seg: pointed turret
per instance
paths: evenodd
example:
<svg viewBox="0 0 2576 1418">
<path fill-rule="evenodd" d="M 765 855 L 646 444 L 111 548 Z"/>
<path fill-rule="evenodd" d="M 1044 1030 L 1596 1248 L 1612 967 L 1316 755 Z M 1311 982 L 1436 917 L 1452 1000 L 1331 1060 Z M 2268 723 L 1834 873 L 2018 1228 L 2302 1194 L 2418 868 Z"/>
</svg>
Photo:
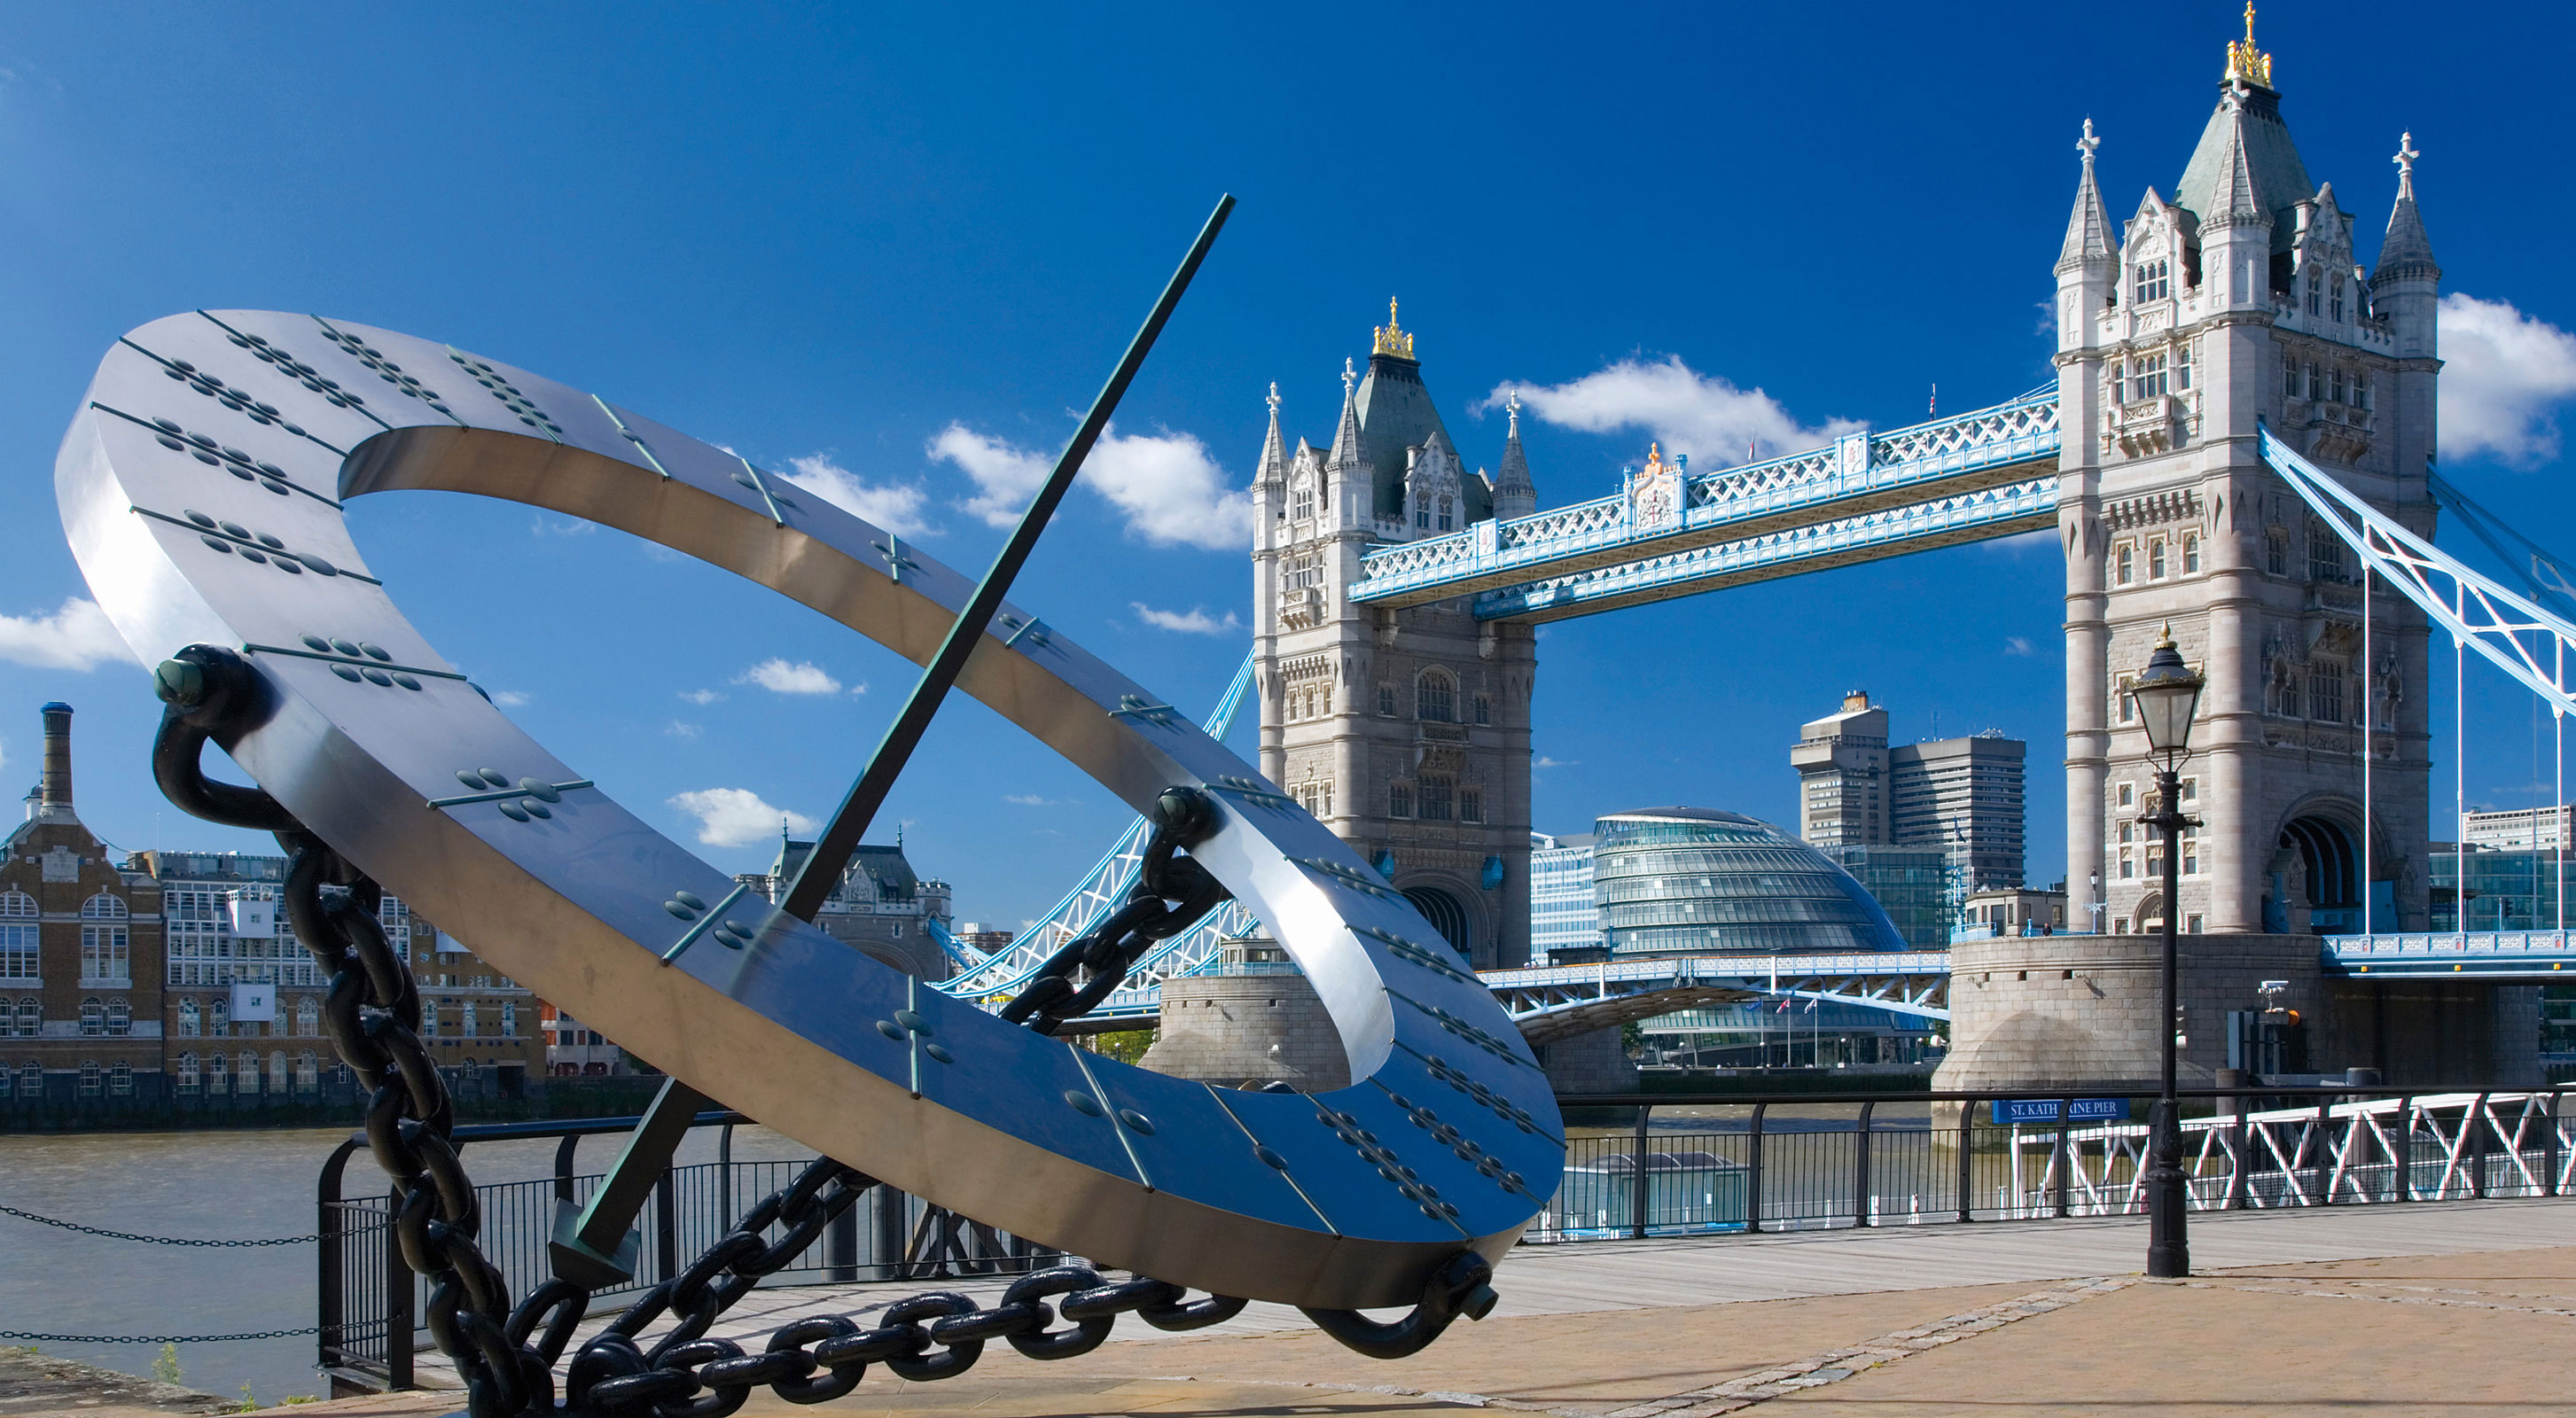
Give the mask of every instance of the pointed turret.
<svg viewBox="0 0 2576 1418">
<path fill-rule="evenodd" d="M 1495 519 L 1505 521 L 1534 515 L 1537 509 L 1536 492 L 1518 430 L 1519 398 L 1516 389 L 1506 396 L 1508 419 L 1507 440 L 1501 463 L 1492 485 L 1492 498 Z"/>
<path fill-rule="evenodd" d="M 1342 379 L 1345 389 L 1345 396 L 1333 442 L 1326 461 L 1326 469 L 1337 481 L 1348 475 L 1368 476 L 1368 457 L 1361 429 L 1355 390 L 1359 377 L 1350 360 L 1346 359 Z"/>
<path fill-rule="evenodd" d="M 2401 135 L 2400 152 L 2392 159 L 2400 169 L 2398 192 L 2371 282 L 2375 290 L 2384 281 L 2407 279 L 2439 280 L 2441 272 L 2433 257 L 2412 186 L 2412 167 L 2421 154 L 2411 148 L 2411 132 Z"/>
<path fill-rule="evenodd" d="M 1271 381 L 1266 401 L 1269 412 L 1268 426 L 1259 466 L 1258 480 L 1264 484 L 1283 481 L 1286 474 L 1287 458 L 1279 415 L 1281 400 L 1276 381 Z"/>
<path fill-rule="evenodd" d="M 2176 192 L 2175 204 L 2197 215 L 2204 232 L 2213 226 L 2257 226 L 2256 216 L 2270 219 L 2272 252 L 2287 252 L 2295 234 L 2294 207 L 2317 192 L 2281 115 L 2279 93 L 2273 86 L 2272 56 L 2256 48 L 2250 4 L 2245 39 L 2229 43 L 2220 101 L 2207 123 Z"/>
<path fill-rule="evenodd" d="M 2110 221 L 2098 186 L 2095 168 L 2095 151 L 2100 143 L 2089 118 L 2084 121 L 2083 134 L 2077 145 L 2082 158 L 2079 188 L 2056 268 L 2060 275 L 2085 268 L 2087 264 L 2097 261 L 2107 264 L 2115 257 L 2110 242 Z"/>
</svg>

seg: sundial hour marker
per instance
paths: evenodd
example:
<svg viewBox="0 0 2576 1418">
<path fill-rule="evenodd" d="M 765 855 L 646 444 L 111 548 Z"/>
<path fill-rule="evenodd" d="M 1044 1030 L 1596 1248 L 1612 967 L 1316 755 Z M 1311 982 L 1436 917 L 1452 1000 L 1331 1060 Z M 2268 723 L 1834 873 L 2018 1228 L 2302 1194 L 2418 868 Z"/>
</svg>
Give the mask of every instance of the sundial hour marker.
<svg viewBox="0 0 2576 1418">
<path fill-rule="evenodd" d="M 1169 705 L 1155 703 L 1133 693 L 1121 695 L 1119 707 L 1108 712 L 1114 717 L 1127 717 L 1161 728 L 1172 728 L 1178 720 L 1178 713 Z"/>
<path fill-rule="evenodd" d="M 916 569 L 920 563 L 903 554 L 899 539 L 893 532 L 888 532 L 886 542 L 870 542 L 871 546 L 887 564 L 889 577 L 898 585 L 902 584 L 902 573 L 908 569 Z"/>
<path fill-rule="evenodd" d="M 623 438 L 635 447 L 663 480 L 669 481 L 672 475 L 661 462 L 649 443 L 631 428 L 625 422 L 605 401 L 594 394 L 593 401 L 611 420 L 616 426 Z"/>
</svg>

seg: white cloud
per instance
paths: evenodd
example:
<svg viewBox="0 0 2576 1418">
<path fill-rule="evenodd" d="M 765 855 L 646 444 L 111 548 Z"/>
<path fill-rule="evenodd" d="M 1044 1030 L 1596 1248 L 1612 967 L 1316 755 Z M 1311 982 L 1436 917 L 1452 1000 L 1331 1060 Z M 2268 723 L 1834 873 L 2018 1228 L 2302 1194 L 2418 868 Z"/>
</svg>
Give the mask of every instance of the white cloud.
<svg viewBox="0 0 2576 1418">
<path fill-rule="evenodd" d="M 703 729 L 700 725 L 674 719 L 670 721 L 665 731 L 670 736 L 683 739 L 696 739 L 703 735 Z"/>
<path fill-rule="evenodd" d="M 1576 761 L 1559 761 L 1541 754 L 1531 762 L 1532 769 L 1548 769 L 1572 766 L 1576 766 Z"/>
<path fill-rule="evenodd" d="M 2488 453 L 2513 466 L 2527 468 L 2558 457 L 2561 445 L 2556 410 L 2576 395 L 2576 335 L 2521 312 L 2507 301 L 2484 301 L 2457 291 L 2441 298 L 2439 313 L 2439 352 L 2445 363 L 2439 379 L 2439 453 L 2444 459 Z"/>
<path fill-rule="evenodd" d="M 1212 549 L 1237 549 L 1248 542 L 1253 519 L 1250 498 L 1210 455 L 1198 437 L 1181 431 L 1122 437 L 1112 425 L 1093 448 L 1077 481 L 1118 508 L 1129 532 L 1157 545 L 1183 544 Z M 993 526 L 1013 526 L 1052 468 L 1054 459 L 952 423 L 929 442 L 928 457 L 957 465 L 975 484 L 978 492 L 959 506 Z"/>
<path fill-rule="evenodd" d="M 1766 458 L 1818 446 L 1862 425 L 1839 418 L 1813 428 L 1800 425 L 1779 403 L 1760 389 L 1744 390 L 1723 377 L 1700 375 L 1674 355 L 1652 363 L 1632 357 L 1565 384 L 1548 387 L 1507 381 L 1476 407 L 1480 410 L 1498 406 L 1515 389 L 1532 415 L 1560 426 L 1601 434 L 1636 428 L 1661 443 L 1666 454 L 1685 453 L 1703 467 L 1726 467 L 1744 462 L 1748 443 L 1759 440 L 1759 455 Z"/>
<path fill-rule="evenodd" d="M 722 701 L 728 697 L 722 692 L 707 687 L 696 690 L 679 692 L 678 696 L 685 701 L 702 706 Z"/>
<path fill-rule="evenodd" d="M 103 663 L 133 663 L 134 656 L 97 603 L 82 597 L 67 598 L 52 615 L 19 617 L 0 615 L 0 659 L 36 667 L 87 671 Z"/>
<path fill-rule="evenodd" d="M 919 485 L 867 482 L 822 454 L 789 458 L 785 477 L 873 524 L 900 535 L 918 537 L 936 531 L 923 517 L 928 492 Z"/>
<path fill-rule="evenodd" d="M 1140 620 L 1150 626 L 1168 631 L 1213 635 L 1229 633 L 1240 629 L 1240 622 L 1234 613 L 1229 612 L 1220 620 L 1211 616 L 1200 606 L 1185 612 L 1155 609 L 1142 603 L 1131 603 Z"/>
<path fill-rule="evenodd" d="M 839 693 L 844 686 L 827 672 L 810 662 L 791 662 L 775 657 L 752 667 L 733 681 L 738 684 L 755 684 L 774 693 L 797 695 L 826 695 Z"/>
<path fill-rule="evenodd" d="M 788 831 L 811 833 L 820 825 L 809 817 L 771 805 L 749 790 L 734 788 L 716 788 L 679 793 L 668 800 L 669 805 L 699 819 L 698 842 L 715 847 L 741 847 L 772 839 L 780 833 L 783 824 Z"/>
<path fill-rule="evenodd" d="M 524 706 L 530 702 L 530 696 L 524 692 L 512 690 L 496 690 L 491 693 L 492 702 L 497 706 L 503 708 L 514 708 Z"/>
<path fill-rule="evenodd" d="M 541 515 L 532 522 L 531 533 L 536 536 L 578 537 L 593 534 L 598 530 L 598 523 L 579 519 L 552 519 Z"/>
<path fill-rule="evenodd" d="M 2013 636 L 2006 639 L 2003 654 L 2012 657 L 2031 657 L 2036 653 L 2032 641 L 2026 637 Z"/>
<path fill-rule="evenodd" d="M 1006 794 L 1004 800 L 1017 805 L 1037 807 L 1053 805 L 1052 801 L 1039 795 L 1027 794 Z"/>
</svg>

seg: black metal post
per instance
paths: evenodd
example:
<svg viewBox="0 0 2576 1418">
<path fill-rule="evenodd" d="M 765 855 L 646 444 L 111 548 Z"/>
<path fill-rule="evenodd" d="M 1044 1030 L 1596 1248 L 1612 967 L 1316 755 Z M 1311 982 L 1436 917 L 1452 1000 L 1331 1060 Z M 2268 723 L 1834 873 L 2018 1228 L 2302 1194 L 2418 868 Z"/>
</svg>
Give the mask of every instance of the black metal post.
<svg viewBox="0 0 2576 1418">
<path fill-rule="evenodd" d="M 2334 1205 L 2334 1177 L 2335 1167 L 2332 1143 L 2332 1096 L 2319 1098 L 2315 1132 L 2317 1153 L 2316 1165 L 2321 1185 L 2320 1205 Z"/>
<path fill-rule="evenodd" d="M 2398 1186 L 2397 1201 L 2412 1202 L 2417 1200 L 2413 1183 L 2416 1130 L 2412 1095 L 2400 1095 L 2400 1115 L 2402 1122 L 2402 1153 L 2397 1170 Z"/>
<path fill-rule="evenodd" d="M 1872 1119 L 1875 1101 L 1861 1103 L 1857 1122 L 1855 1160 L 1855 1204 L 1854 1223 L 1856 1227 L 1874 1226 L 1874 1211 L 1871 1194 L 1871 1161 Z"/>
<path fill-rule="evenodd" d="M 2069 1177 L 2073 1156 L 2070 1136 L 2074 1098 L 2061 1099 L 2052 1153 L 2052 1174 L 2054 1181 L 2053 1212 L 2057 1218 L 2066 1218 L 2070 1212 Z"/>
<path fill-rule="evenodd" d="M 654 1194 L 656 1202 L 656 1241 L 659 1270 L 655 1277 L 657 1281 L 673 1278 L 679 1274 L 676 1183 L 674 1170 L 666 1166 L 655 1183 Z"/>
<path fill-rule="evenodd" d="M 342 1367 L 340 1352 L 344 1344 L 345 1304 L 344 1280 L 345 1210 L 341 1205 L 341 1187 L 347 1161 L 357 1148 L 355 1142 L 344 1142 L 329 1156 L 317 1181 L 317 1265 L 317 1358 L 319 1366 L 327 1371 Z"/>
<path fill-rule="evenodd" d="M 2545 1120 L 2545 1133 L 2544 1154 L 2546 1169 L 2544 1183 L 2544 1195 L 2557 1196 L 2561 1191 L 2559 1180 L 2561 1167 L 2562 1136 L 2560 1124 L 2560 1109 L 2563 1093 L 2553 1088 L 2549 1093 L 2548 1110 Z"/>
<path fill-rule="evenodd" d="M 2471 1195 L 2473 1199 L 2485 1199 L 2487 1192 L 2488 1132 L 2486 1121 L 2489 1094 L 2482 1091 L 2475 1096 L 2462 1125 L 2469 1129 L 2471 1167 L 2470 1174 Z"/>
<path fill-rule="evenodd" d="M 1973 1204 L 1972 1129 L 1976 1100 L 1970 1099 L 1961 1103 L 1957 1153 L 1957 1221 L 1965 1223 L 1973 1221 Z"/>
<path fill-rule="evenodd" d="M 1223 195 L 1188 252 L 984 578 L 956 620 L 867 765 L 820 834 L 779 905 L 783 913 L 809 922 L 830 894 L 866 830 L 971 654 L 980 644 L 1011 585 L 1215 239 L 1235 202 Z"/>
<path fill-rule="evenodd" d="M 879 1280 L 895 1280 L 903 1278 L 903 1263 L 905 1255 L 905 1194 L 888 1184 L 881 1183 L 872 1189 L 875 1228 L 872 1245 L 872 1278 Z"/>
<path fill-rule="evenodd" d="M 1746 1190 L 1748 1232 L 1761 1232 L 1764 1197 L 1765 1117 L 1769 1103 L 1763 1102 L 1753 1104 L 1749 1129 L 1749 1164 Z"/>
<path fill-rule="evenodd" d="M 2163 843 L 2163 934 L 2161 1012 L 2156 1022 L 2160 1043 L 2160 1088 L 2151 1123 L 2148 1165 L 2141 1179 L 2151 1225 L 2146 1272 L 2153 1278 L 2179 1278 L 2189 1276 L 2185 1180 L 2181 1169 L 2176 1070 L 2176 1037 L 2179 1006 L 2178 953 L 2180 837 L 2187 820 L 2179 809 L 2179 775 L 2170 759 L 2158 776 L 2158 809 L 2145 820 L 2160 831 Z"/>
<path fill-rule="evenodd" d="M 1647 1164 L 1651 1107 L 1641 1105 L 1637 1108 L 1634 1123 L 1632 1186 L 1632 1214 L 1631 1237 L 1642 1240 L 1647 1234 L 1647 1214 L 1650 1198 L 1650 1187 Z"/>
<path fill-rule="evenodd" d="M 414 1349 L 414 1298 L 415 1278 L 403 1255 L 395 1220 L 403 1204 L 403 1190 L 398 1185 L 391 1190 L 385 1215 L 384 1278 L 386 1301 L 386 1363 L 389 1390 L 398 1391 L 415 1388 Z"/>
</svg>

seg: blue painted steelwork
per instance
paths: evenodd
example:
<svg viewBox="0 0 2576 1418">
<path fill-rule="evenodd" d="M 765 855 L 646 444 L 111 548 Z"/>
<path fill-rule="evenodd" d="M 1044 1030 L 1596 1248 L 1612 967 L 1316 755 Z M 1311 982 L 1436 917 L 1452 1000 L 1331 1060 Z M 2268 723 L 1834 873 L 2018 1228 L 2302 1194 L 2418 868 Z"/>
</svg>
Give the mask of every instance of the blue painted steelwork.
<svg viewBox="0 0 2576 1418">
<path fill-rule="evenodd" d="M 2424 977 L 2470 976 L 2561 982 L 2576 981 L 2576 932 L 2534 931 L 2391 933 L 2325 936 L 2325 959 L 2328 972 L 2350 975 Z"/>
<path fill-rule="evenodd" d="M 1504 523 L 1480 523 L 1459 534 L 1387 547 L 1364 557 L 1362 579 L 1350 590 L 1352 600 L 1397 607 L 1499 590 L 1536 579 L 1631 565 L 1688 551 L 1854 523 L 1921 503 L 1956 502 L 1966 493 L 2049 478 L 2052 486 L 2060 442 L 2054 386 L 1997 406 L 1880 434 L 1851 434 L 1825 447 L 1715 473 L 1682 476 L 1681 506 L 1661 515 L 1634 490 Z M 1967 531 L 1963 503 L 1947 518 L 1919 518 L 1911 525 L 1922 533 Z M 1915 549 L 1889 534 L 1902 521 L 1863 543 L 1875 558 Z M 1718 588 L 1675 583 L 1666 595 Z M 2015 526 L 1986 531 L 1997 537 L 2025 528 Z"/>
<path fill-rule="evenodd" d="M 1923 1019 L 1948 1020 L 1949 952 L 1892 951 L 1804 955 L 1742 955 L 1653 958 L 1482 972 L 1479 978 L 1494 991 L 1527 1040 L 1538 1043 L 1691 1008 L 1756 998 L 1805 999 L 1864 1006 Z"/>
</svg>

